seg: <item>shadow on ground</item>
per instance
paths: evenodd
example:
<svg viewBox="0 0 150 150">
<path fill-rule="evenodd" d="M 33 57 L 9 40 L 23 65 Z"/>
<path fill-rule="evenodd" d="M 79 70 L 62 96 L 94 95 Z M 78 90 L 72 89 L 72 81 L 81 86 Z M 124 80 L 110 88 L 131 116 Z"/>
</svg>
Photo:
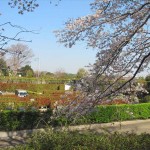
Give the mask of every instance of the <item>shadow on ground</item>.
<svg viewBox="0 0 150 150">
<path fill-rule="evenodd" d="M 27 139 L 27 137 L 6 137 L 8 138 L 4 137 L 6 138 L 0 138 L 0 149 L 4 149 L 2 148 L 6 147 L 4 148 L 9 147 L 15 147 L 17 145 L 25 144 Z"/>
</svg>

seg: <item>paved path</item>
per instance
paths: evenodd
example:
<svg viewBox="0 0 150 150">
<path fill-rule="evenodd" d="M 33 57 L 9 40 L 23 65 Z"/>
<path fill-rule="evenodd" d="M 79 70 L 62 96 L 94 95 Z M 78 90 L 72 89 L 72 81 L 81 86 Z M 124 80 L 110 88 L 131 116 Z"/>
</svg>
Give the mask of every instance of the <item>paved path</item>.
<svg viewBox="0 0 150 150">
<path fill-rule="evenodd" d="M 100 132 L 98 133 L 107 132 L 112 133 L 116 131 L 121 133 L 124 132 L 134 132 L 137 134 L 145 133 L 149 133 L 150 135 L 150 119 L 146 119 L 148 120 L 138 120 L 130 121 L 116 122 L 110 123 L 96 124 L 86 125 L 70 126 L 66 128 L 65 127 L 59 128 L 56 129 L 61 130 L 71 130 L 69 131 L 77 130 L 80 132 L 87 131 L 85 130 L 90 130 L 93 132 Z M 12 147 L 18 144 L 25 144 L 25 142 L 28 136 L 29 135 L 33 132 L 39 130 L 45 131 L 44 130 L 44 129 L 37 129 L 33 130 L 25 130 L 21 131 L 5 132 L 0 132 L 0 148 L 11 146 Z"/>
<path fill-rule="evenodd" d="M 150 134 L 150 119 L 146 119 L 148 120 L 136 120 L 119 122 L 107 123 L 98 124 L 84 125 L 75 126 L 71 126 L 65 129 L 67 130 L 71 130 L 71 131 L 75 130 L 82 131 L 91 130 L 99 133 L 106 132 L 106 131 L 110 133 L 116 132 L 116 131 L 120 133 L 125 132 L 133 132 L 137 134 L 146 133 Z M 65 130 L 64 126 L 63 129 Z"/>
<path fill-rule="evenodd" d="M 15 136 L 17 137 L 9 137 L 5 138 L 7 137 L 3 138 L 0 138 L 0 149 L 3 149 L 5 147 L 15 147 L 16 145 L 25 144 L 26 138 L 19 137 Z"/>
</svg>

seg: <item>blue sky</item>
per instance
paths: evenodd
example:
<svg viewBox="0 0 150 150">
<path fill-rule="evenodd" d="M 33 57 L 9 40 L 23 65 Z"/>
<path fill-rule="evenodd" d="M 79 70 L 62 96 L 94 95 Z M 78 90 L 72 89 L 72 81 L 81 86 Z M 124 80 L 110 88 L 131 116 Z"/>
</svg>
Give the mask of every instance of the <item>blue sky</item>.
<svg viewBox="0 0 150 150">
<path fill-rule="evenodd" d="M 56 42 L 57 40 L 53 32 L 55 30 L 61 29 L 64 27 L 64 23 L 70 18 L 75 18 L 86 15 L 91 13 L 89 4 L 94 0 L 64 0 L 56 7 L 53 2 L 50 6 L 49 0 L 38 0 L 40 5 L 34 12 L 30 13 L 26 13 L 23 15 L 19 15 L 16 8 L 12 9 L 7 5 L 8 1 L 6 0 L 0 0 L 0 13 L 2 14 L 0 17 L 0 23 L 8 22 L 9 21 L 14 24 L 19 25 L 28 29 L 29 30 L 38 30 L 39 34 L 29 34 L 31 33 L 22 34 L 21 37 L 27 40 L 32 40 L 32 43 L 25 43 L 32 49 L 35 56 L 32 60 L 31 66 L 32 66 L 34 70 L 38 70 L 38 62 L 35 58 L 39 57 L 39 61 L 40 65 L 39 67 L 40 71 L 47 71 L 54 72 L 61 69 L 68 73 L 76 73 L 80 67 L 82 68 L 90 63 L 93 63 L 95 60 L 96 51 L 90 49 L 86 50 L 85 43 L 77 43 L 77 45 L 72 48 L 66 48 L 61 44 Z M 8 29 L 10 35 L 13 34 L 13 30 Z M 57 3 L 57 0 L 52 1 Z M 10 44 L 15 44 L 14 42 Z"/>
</svg>

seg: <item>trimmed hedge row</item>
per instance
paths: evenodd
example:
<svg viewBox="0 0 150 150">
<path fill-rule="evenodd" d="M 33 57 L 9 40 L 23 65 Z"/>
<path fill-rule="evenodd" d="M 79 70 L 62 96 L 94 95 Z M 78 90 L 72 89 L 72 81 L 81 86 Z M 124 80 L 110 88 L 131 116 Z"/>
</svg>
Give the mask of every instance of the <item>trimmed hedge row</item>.
<svg viewBox="0 0 150 150">
<path fill-rule="evenodd" d="M 98 106 L 95 108 L 93 110 L 90 114 L 88 114 L 85 116 L 83 116 L 76 120 L 68 120 L 65 117 L 57 118 L 57 120 L 54 120 L 53 123 L 54 126 L 59 126 L 69 124 L 75 125 L 84 124 L 101 123 L 107 123 L 117 121 L 133 120 L 138 119 L 146 119 L 150 118 L 150 103 L 143 103 L 141 104 L 131 104 L 113 105 L 102 105 Z"/>
<path fill-rule="evenodd" d="M 146 119 L 150 118 L 150 103 L 143 103 L 141 104 L 131 104 L 115 105 L 99 106 L 89 115 L 84 118 L 86 118 L 85 121 L 87 121 L 89 123 L 106 123 L 116 121 L 132 120 L 135 119 Z"/>
<path fill-rule="evenodd" d="M 40 113 L 39 111 L 30 111 L 26 112 L 12 111 L 3 111 L 1 112 L 0 113 L 0 130 L 3 131 L 11 131 L 18 130 L 31 129 L 39 127 L 42 127 L 47 122 L 48 122 L 49 119 L 52 113 L 51 111 L 48 111 L 44 113 Z"/>
<path fill-rule="evenodd" d="M 117 121 L 121 121 L 139 119 L 146 119 L 150 118 L 150 103 L 143 103 L 145 104 L 141 104 L 121 105 L 113 105 L 103 106 L 99 106 L 94 109 L 92 113 L 81 118 L 76 121 L 75 124 L 104 123 L 112 122 Z M 64 124 L 69 124 L 73 123 L 65 118 L 59 118 L 56 120 L 50 120 L 52 113 L 51 111 L 46 113 L 41 114 L 40 112 L 31 112 L 33 111 L 27 112 L 7 111 L 2 111 L 4 112 L 0 112 L 0 130 L 16 130 L 29 129 L 36 128 L 37 125 L 40 120 L 44 120 L 41 122 L 45 124 L 50 124 L 49 121 L 51 121 L 51 125 L 53 126 L 66 125 Z"/>
<path fill-rule="evenodd" d="M 6 77 L 0 77 L 0 82 L 2 82 L 6 83 L 4 82 L 9 83 L 34 83 L 32 84 L 42 83 L 51 84 L 49 83 L 56 84 L 63 84 L 70 81 L 72 79 L 57 78 L 47 78 L 49 79 L 43 78 L 37 78 L 31 77 L 33 78 L 21 77 L 22 78 L 18 77 L 8 77 L 4 76 Z"/>
<path fill-rule="evenodd" d="M 2 91 L 6 91 L 11 92 L 16 90 L 17 89 L 23 89 L 35 92 L 46 92 L 60 90 L 60 91 L 64 91 L 64 84 L 38 84 L 22 83 L 4 83 L 0 82 L 0 90 Z"/>
</svg>

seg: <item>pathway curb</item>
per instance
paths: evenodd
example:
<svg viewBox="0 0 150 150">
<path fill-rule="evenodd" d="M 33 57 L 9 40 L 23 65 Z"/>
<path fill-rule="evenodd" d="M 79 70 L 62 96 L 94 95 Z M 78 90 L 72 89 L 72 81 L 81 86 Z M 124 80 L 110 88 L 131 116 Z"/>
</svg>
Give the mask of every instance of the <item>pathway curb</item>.
<svg viewBox="0 0 150 150">
<path fill-rule="evenodd" d="M 118 132 L 134 132 L 138 134 L 145 133 L 149 133 L 150 135 L 150 119 L 146 119 L 148 120 L 140 120 L 124 121 L 120 122 L 106 123 L 86 125 L 71 126 L 55 128 L 53 129 L 60 130 L 68 130 L 72 131 L 79 130 L 77 131 L 92 130 L 98 132 L 105 132 L 103 131 L 113 132 L 117 131 Z M 6 138 L 10 137 L 12 138 L 16 136 L 19 137 L 26 137 L 36 131 L 44 131 L 44 129 L 42 128 L 40 129 L 27 130 L 15 131 L 10 131 L 6 132 L 4 131 L 0 131 L 0 138 Z"/>
</svg>

